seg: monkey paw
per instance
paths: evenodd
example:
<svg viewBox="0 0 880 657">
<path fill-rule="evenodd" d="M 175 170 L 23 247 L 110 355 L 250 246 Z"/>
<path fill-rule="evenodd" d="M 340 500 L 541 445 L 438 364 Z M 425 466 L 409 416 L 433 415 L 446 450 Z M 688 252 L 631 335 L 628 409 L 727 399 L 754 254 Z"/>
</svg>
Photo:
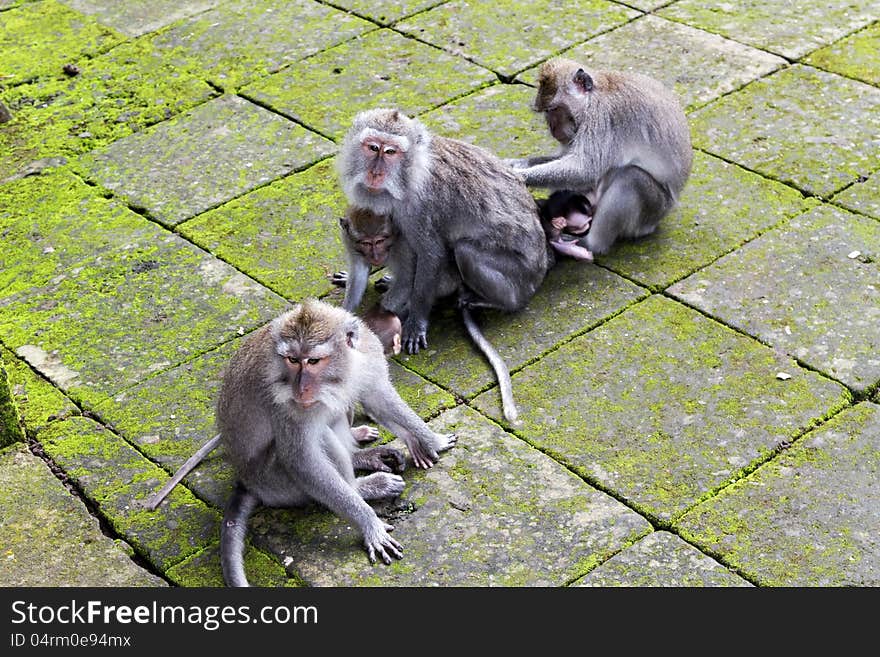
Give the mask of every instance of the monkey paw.
<svg viewBox="0 0 880 657">
<path fill-rule="evenodd" d="M 428 444 L 424 441 L 420 442 L 416 442 L 410 445 L 410 452 L 415 466 L 420 468 L 427 469 L 432 467 L 439 459 L 439 452 L 447 450 L 456 445 L 458 437 L 454 434 L 434 434 L 434 439 L 432 444 Z"/>
<path fill-rule="evenodd" d="M 378 292 L 382 293 L 386 292 L 390 288 L 392 280 L 392 276 L 389 274 L 385 274 L 379 279 L 375 282 L 374 287 Z"/>
<path fill-rule="evenodd" d="M 399 450 L 385 446 L 380 446 L 355 452 L 352 456 L 352 462 L 353 466 L 356 470 L 360 470 L 374 472 L 395 472 L 399 473 L 405 471 L 405 460 L 403 455 Z"/>
<path fill-rule="evenodd" d="M 355 440 L 360 444 L 372 442 L 379 437 L 379 432 L 378 428 L 365 425 L 356 427 L 352 427 L 351 432 Z"/>
<path fill-rule="evenodd" d="M 392 474 L 387 472 L 374 472 L 366 476 L 356 478 L 355 482 L 357 491 L 364 500 L 374 500 L 394 497 L 398 496 L 403 492 L 405 485 L 403 478 L 396 474 Z"/>
<path fill-rule="evenodd" d="M 330 280 L 333 285 L 340 287 L 346 287 L 347 283 L 348 277 L 347 271 L 343 270 L 336 272 L 330 276 Z"/>
<path fill-rule="evenodd" d="M 364 533 L 364 542 L 371 563 L 375 563 L 377 554 L 387 566 L 392 562 L 392 558 L 397 559 L 402 559 L 402 546 L 387 533 L 393 530 L 393 526 L 376 519 L 376 524 L 368 531 Z"/>
<path fill-rule="evenodd" d="M 428 345 L 426 335 L 428 326 L 426 320 L 421 320 L 410 316 L 404 321 L 402 329 L 402 342 L 405 350 L 410 354 L 417 354 L 421 348 L 426 348 Z"/>
</svg>

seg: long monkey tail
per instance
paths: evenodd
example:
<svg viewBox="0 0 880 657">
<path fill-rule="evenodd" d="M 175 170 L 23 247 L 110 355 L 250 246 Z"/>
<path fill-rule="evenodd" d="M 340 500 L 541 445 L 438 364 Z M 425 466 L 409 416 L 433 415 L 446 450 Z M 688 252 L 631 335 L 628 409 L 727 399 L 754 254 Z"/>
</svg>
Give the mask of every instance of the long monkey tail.
<svg viewBox="0 0 880 657">
<path fill-rule="evenodd" d="M 495 372 L 498 381 L 502 399 L 502 408 L 505 418 L 512 423 L 518 419 L 518 412 L 513 398 L 511 378 L 505 362 L 480 330 L 467 306 L 463 305 L 461 309 L 464 324 L 472 340 L 489 361 Z"/>
<path fill-rule="evenodd" d="M 237 482 L 232 495 L 225 509 L 221 525 L 220 556 L 224 579 L 227 585 L 233 587 L 246 587 L 250 586 L 244 570 L 244 544 L 247 531 L 248 519 L 259 504 L 259 500 L 245 489 L 243 485 Z"/>
</svg>

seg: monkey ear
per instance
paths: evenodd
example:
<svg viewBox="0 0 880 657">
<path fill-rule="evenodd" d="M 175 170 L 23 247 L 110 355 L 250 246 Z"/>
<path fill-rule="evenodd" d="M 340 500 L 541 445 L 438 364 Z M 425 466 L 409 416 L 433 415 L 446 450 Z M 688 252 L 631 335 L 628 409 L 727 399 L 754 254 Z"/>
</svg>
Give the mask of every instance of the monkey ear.
<svg viewBox="0 0 880 657">
<path fill-rule="evenodd" d="M 348 230 L 350 225 L 349 219 L 345 216 L 341 216 L 340 218 L 339 216 L 339 223 L 342 228 L 346 230 Z"/>
<path fill-rule="evenodd" d="M 574 82 L 584 94 L 592 90 L 594 85 L 593 80 L 589 74 L 582 69 L 578 69 L 574 77 Z"/>
<path fill-rule="evenodd" d="M 345 324 L 346 344 L 351 348 L 355 348 L 358 342 L 360 330 L 359 321 L 355 318 Z"/>
</svg>

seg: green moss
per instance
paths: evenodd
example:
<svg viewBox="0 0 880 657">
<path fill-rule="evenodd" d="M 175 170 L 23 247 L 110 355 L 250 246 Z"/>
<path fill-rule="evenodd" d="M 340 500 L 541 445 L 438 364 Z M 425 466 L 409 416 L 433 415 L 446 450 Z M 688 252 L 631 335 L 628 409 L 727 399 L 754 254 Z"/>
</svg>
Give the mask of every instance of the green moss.
<svg viewBox="0 0 880 657">
<path fill-rule="evenodd" d="M 25 436 L 22 428 L 18 410 L 11 389 L 4 363 L 4 358 L 0 354 L 0 447 L 8 446 L 15 442 L 24 441 Z"/>
</svg>

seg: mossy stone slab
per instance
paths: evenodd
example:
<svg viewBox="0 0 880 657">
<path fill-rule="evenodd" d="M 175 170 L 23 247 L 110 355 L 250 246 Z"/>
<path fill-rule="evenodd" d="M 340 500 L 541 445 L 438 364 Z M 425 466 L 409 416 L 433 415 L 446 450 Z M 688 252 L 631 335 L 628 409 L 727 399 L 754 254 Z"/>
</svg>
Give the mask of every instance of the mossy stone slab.
<svg viewBox="0 0 880 657">
<path fill-rule="evenodd" d="M 880 220 L 880 171 L 873 174 L 858 180 L 851 186 L 843 190 L 833 197 L 834 202 L 851 210 L 869 215 Z"/>
<path fill-rule="evenodd" d="M 3 355 L 0 352 L 0 448 L 25 440 L 25 435 L 22 428 L 20 415 L 13 394 L 10 380 L 7 374 Z"/>
<path fill-rule="evenodd" d="M 860 82 L 805 66 L 795 65 L 754 82 L 744 88 L 690 114 L 689 119 L 696 146 L 777 180 L 789 183 L 809 193 L 826 197 L 862 176 L 880 169 L 880 151 L 878 139 L 880 132 L 880 89 Z"/>
<path fill-rule="evenodd" d="M 876 86 L 880 86 L 880 22 L 871 26 L 833 44 L 814 52 L 804 59 L 805 63 L 827 70 L 855 78 Z"/>
<path fill-rule="evenodd" d="M 880 11 L 873 0 L 840 0 L 824 3 L 793 3 L 786 0 L 742 0 L 738 2 L 690 0 L 679 0 L 658 11 L 659 16 L 671 18 L 795 60 L 815 49 L 835 41 L 880 17 Z"/>
<path fill-rule="evenodd" d="M 294 123 L 239 97 L 227 95 L 210 101 L 182 115 L 85 155 L 77 162 L 77 169 L 86 177 L 109 189 L 135 207 L 145 210 L 150 216 L 166 225 L 174 225 L 266 183 L 319 160 L 334 150 L 332 143 Z"/>
<path fill-rule="evenodd" d="M 253 543 L 276 554 L 290 569 L 310 585 L 385 585 L 389 586 L 468 585 L 548 586 L 565 584 L 605 557 L 650 530 L 647 521 L 607 495 L 592 488 L 558 464 L 464 406 L 446 412 L 430 424 L 436 431 L 457 433 L 459 442 L 455 448 L 443 453 L 439 462 L 429 471 L 409 469 L 402 475 L 408 484 L 402 496 L 379 510 L 394 527 L 394 536 L 404 547 L 404 558 L 388 566 L 369 563 L 358 531 L 324 510 L 287 511 L 261 510 L 250 524 Z"/>
<path fill-rule="evenodd" d="M 770 455 L 780 445 L 849 403 L 851 397 L 843 386 L 798 366 L 773 350 L 667 298 L 655 295 L 565 345 L 513 376 L 513 389 L 518 395 L 521 425 L 516 427 L 517 434 L 604 489 L 611 491 L 644 514 L 666 520 L 677 516 L 714 491 Z M 475 406 L 501 421 L 497 394 L 486 393 L 475 399 Z M 783 370 L 792 376 L 784 382 L 775 376 Z"/>
<path fill-rule="evenodd" d="M 372 29 L 376 26 L 352 14 L 340 11 L 326 4 L 307 0 L 291 0 L 281 3 L 269 0 L 221 2 L 216 8 L 193 17 L 153 37 L 151 42 L 165 50 L 170 61 L 188 65 L 196 62 L 210 81 L 228 91 L 278 70 L 288 64 L 319 52 Z"/>
<path fill-rule="evenodd" d="M 338 219 L 345 213 L 346 201 L 337 179 L 333 159 L 321 162 L 305 171 L 288 176 L 179 225 L 181 234 L 286 298 L 297 301 L 307 296 L 322 296 L 331 290 L 328 273 L 345 268 L 339 264 L 345 262 Z"/>
<path fill-rule="evenodd" d="M 443 0 L 334 0 L 334 5 L 370 19 L 384 25 L 388 25 L 405 17 L 426 10 L 443 3 Z"/>
<path fill-rule="evenodd" d="M 789 217 L 797 215 L 809 208 L 811 203 L 799 192 L 696 150 L 691 176 L 681 195 L 679 204 L 672 213 L 663 219 L 654 234 L 638 240 L 618 241 L 608 255 L 597 257 L 597 262 L 630 279 L 655 290 L 663 289 L 713 261 Z"/>
<path fill-rule="evenodd" d="M 605 587 L 615 586 L 638 587 L 745 587 L 752 586 L 749 582 L 675 535 L 664 531 L 658 531 L 650 534 L 616 555 L 576 582 L 574 586 Z"/>
<path fill-rule="evenodd" d="M 12 352 L 0 347 L 0 357 L 6 370 L 11 392 L 26 431 L 34 437 L 51 422 L 71 416 L 81 414 L 77 406 L 54 386 L 46 380 L 38 375 L 23 361 L 17 358 Z"/>
<path fill-rule="evenodd" d="M 60 0 L 65 4 L 79 11 L 93 16 L 100 23 L 109 26 L 130 37 L 137 37 L 169 25 L 181 19 L 203 12 L 220 4 L 220 0 L 127 0 L 123 3 L 116 0 Z"/>
<path fill-rule="evenodd" d="M 396 24 L 395 28 L 509 77 L 564 49 L 638 16 L 639 12 L 606 0 L 539 0 L 535 1 L 513 0 L 488 4 L 454 0 Z M 575 20 L 546 20 L 548 16 L 577 16 Z"/>
<path fill-rule="evenodd" d="M 41 2 L 27 3 L 4 12 L 0 24 L 0 56 L 4 84 L 17 84 L 39 76 L 60 74 L 65 63 L 77 64 L 82 59 L 93 57 L 108 50 L 123 40 L 122 36 L 110 29 L 101 26 L 93 19 L 73 10 L 54 0 L 45 0 Z"/>
<path fill-rule="evenodd" d="M 427 127 L 437 134 L 462 140 L 482 147 L 503 158 L 519 158 L 558 151 L 558 143 L 553 141 L 542 116 L 531 109 L 535 94 L 535 89 L 521 84 L 496 84 L 466 96 L 429 112 L 420 117 Z"/>
<path fill-rule="evenodd" d="M 419 114 L 494 81 L 496 77 L 489 71 L 412 39 L 407 38 L 394 31 L 382 29 L 372 32 L 327 50 L 245 87 L 242 94 L 276 110 L 338 141 L 343 137 L 355 115 L 360 111 L 377 107 L 396 107 L 410 116 Z"/>
<path fill-rule="evenodd" d="M 73 76 L 66 75 L 60 70 L 4 92 L 3 99 L 13 115 L 13 120 L 0 125 L 0 180 L 21 172 L 36 160 L 51 158 L 70 158 L 136 132 L 199 104 L 217 94 L 209 85 L 165 61 L 149 43 L 140 40 L 121 44 L 104 54 L 77 62 L 79 73 Z"/>
<path fill-rule="evenodd" d="M 787 586 L 877 586 L 880 582 L 880 491 L 877 474 L 880 467 L 880 406 L 867 402 L 846 410 L 803 438 L 746 478 L 734 484 L 684 516 L 676 525 L 689 539 L 713 551 L 761 584 Z"/>
<path fill-rule="evenodd" d="M 174 583 L 186 587 L 221 587 L 225 586 L 220 560 L 219 545 L 215 544 L 169 569 L 165 575 Z M 256 587 L 271 587 L 296 586 L 299 582 L 289 579 L 284 568 L 277 560 L 246 544 L 244 555 L 244 565 L 250 585 Z"/>
<path fill-rule="evenodd" d="M 880 222 L 823 205 L 780 226 L 670 288 L 671 294 L 819 370 L 857 391 L 864 391 L 880 380 Z"/>
<path fill-rule="evenodd" d="M 515 313 L 504 313 L 497 311 L 474 312 L 474 316 L 483 333 L 503 358 L 511 370 L 516 370 L 574 334 L 584 331 L 647 295 L 647 291 L 600 267 L 572 260 L 564 260 L 551 270 L 539 290 L 524 309 Z M 407 367 L 463 397 L 470 397 L 496 382 L 496 377 L 489 363 L 475 347 L 464 329 L 460 314 L 451 303 L 436 306 L 427 335 L 428 347 L 415 355 L 400 354 L 396 358 Z M 513 390 L 516 401 L 522 394 L 514 384 Z"/>
<path fill-rule="evenodd" d="M 67 187 L 68 178 L 41 177 L 19 180 L 29 194 L 21 197 L 39 201 L 22 207 L 32 210 L 30 219 L 18 219 L 5 232 L 4 241 L 13 246 L 4 250 L 17 281 L 4 289 L 0 302 L 0 328 L 6 345 L 75 400 L 91 406 L 155 372 L 169 368 L 269 320 L 287 306 L 285 301 L 223 262 L 146 219 L 112 202 L 83 195 L 84 184 Z M 77 213 L 78 209 L 96 210 L 90 214 Z"/>
<path fill-rule="evenodd" d="M 752 48 L 712 33 L 650 15 L 646 15 L 564 52 L 559 55 L 578 62 L 588 68 L 639 73 L 650 76 L 662 82 L 676 93 L 687 110 L 693 109 L 786 65 L 784 58 Z M 519 78 L 537 85 L 537 67 L 520 74 Z M 639 44 L 638 49 L 631 46 L 635 43 Z"/>
<path fill-rule="evenodd" d="M 150 458 L 171 473 L 175 472 L 189 456 L 216 434 L 215 419 L 215 405 L 224 369 L 234 353 L 240 347 L 242 339 L 235 339 L 215 350 L 153 377 L 107 400 L 95 409 L 100 417 Z M 184 484 L 205 500 L 222 509 L 228 500 L 234 480 L 234 472 L 225 460 L 224 449 L 221 444 L 203 460 L 184 480 Z M 447 393 L 395 363 L 390 363 L 391 380 L 401 396 L 421 417 L 428 417 L 440 409 L 454 405 L 454 399 Z"/>
<path fill-rule="evenodd" d="M 0 570 L 0 586 L 9 587 L 61 586 L 116 587 L 144 587 L 167 586 L 165 581 L 134 563 L 130 558 L 131 548 L 102 534 L 96 519 L 90 515 L 81 501 L 75 498 L 53 474 L 45 463 L 21 445 L 0 451 Z"/>
<path fill-rule="evenodd" d="M 79 417 L 54 423 L 40 436 L 45 451 L 87 497 L 93 501 L 115 531 L 158 568 L 163 571 L 218 539 L 220 515 L 197 499 L 184 487 L 177 486 L 162 505 L 154 511 L 147 510 L 144 502 L 168 477 L 164 471 L 141 454 L 122 438 L 87 418 Z"/>
</svg>

